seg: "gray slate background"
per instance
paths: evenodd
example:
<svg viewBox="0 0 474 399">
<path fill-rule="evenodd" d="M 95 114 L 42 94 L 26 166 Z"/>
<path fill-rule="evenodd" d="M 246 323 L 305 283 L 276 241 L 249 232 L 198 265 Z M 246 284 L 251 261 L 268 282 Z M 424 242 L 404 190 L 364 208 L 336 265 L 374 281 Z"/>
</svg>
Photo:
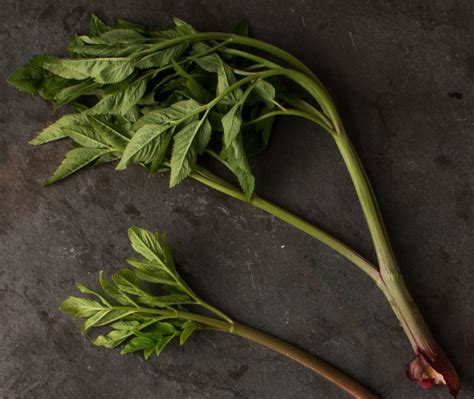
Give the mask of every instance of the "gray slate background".
<svg viewBox="0 0 474 399">
<path fill-rule="evenodd" d="M 87 30 L 90 11 L 110 20 L 121 17 L 148 24 L 168 24 L 171 16 L 179 16 L 202 30 L 227 30 L 243 15 L 249 19 L 255 36 L 289 50 L 316 71 L 335 97 L 349 131 L 373 181 L 405 277 L 432 329 L 460 372 L 463 388 L 460 398 L 474 398 L 473 197 L 474 4 L 470 0 L 396 1 L 392 0 L 250 1 L 36 1 L 0 0 L 0 149 L 0 251 L 1 255 L 0 388 L 1 398 L 340 398 L 347 397 L 324 380 L 284 358 L 235 337 L 217 333 L 197 333 L 183 349 L 172 345 L 160 358 L 145 362 L 138 356 L 121 357 L 118 352 L 93 347 L 79 333 L 79 326 L 56 311 L 60 301 L 73 292 L 75 279 L 92 285 L 99 270 L 113 271 L 129 253 L 125 229 L 133 224 L 168 232 L 181 270 L 197 292 L 238 319 L 263 329 L 330 360 L 387 398 L 448 398 L 446 389 L 424 392 L 406 380 L 403 369 L 413 354 L 386 301 L 368 278 L 335 253 L 271 217 L 189 181 L 170 191 L 165 176 L 148 178 L 140 167 L 117 173 L 109 166 L 87 171 L 45 190 L 40 185 L 63 157 L 63 143 L 34 149 L 25 142 L 54 119 L 51 108 L 40 99 L 19 94 L 4 84 L 7 74 L 36 53 L 62 53 L 69 35 Z M 352 188 L 334 144 L 320 130 L 299 119 L 280 119 L 270 150 L 254 162 L 258 193 L 317 223 L 371 257 L 371 245 Z"/>
</svg>

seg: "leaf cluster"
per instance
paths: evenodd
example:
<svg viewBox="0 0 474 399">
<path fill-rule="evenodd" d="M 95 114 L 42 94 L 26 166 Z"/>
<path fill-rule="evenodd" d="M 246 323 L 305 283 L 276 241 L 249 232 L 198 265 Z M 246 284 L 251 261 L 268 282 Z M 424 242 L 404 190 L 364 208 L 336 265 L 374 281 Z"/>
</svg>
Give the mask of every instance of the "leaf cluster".
<svg viewBox="0 0 474 399">
<path fill-rule="evenodd" d="M 69 104 L 73 112 L 63 116 L 32 139 L 31 144 L 38 145 L 69 137 L 74 145 L 47 184 L 51 184 L 87 166 L 118 161 L 117 169 L 124 169 L 133 164 L 143 165 L 151 173 L 170 171 L 170 187 L 174 186 L 194 172 L 202 156 L 207 153 L 226 165 L 236 177 L 244 193 L 250 198 L 254 189 L 255 181 L 247 158 L 264 150 L 269 141 L 275 107 L 281 108 L 286 98 L 277 78 L 263 79 L 253 72 L 263 68 L 258 63 L 234 54 L 231 41 L 194 40 L 198 33 L 191 25 L 174 18 L 174 28 L 162 30 L 143 26 L 120 19 L 111 27 L 92 14 L 89 35 L 78 35 L 73 37 L 68 47 L 70 57 L 62 58 L 46 55 L 35 56 L 29 63 L 13 72 L 9 78 L 9 83 L 24 92 L 41 96 L 59 107 Z M 248 34 L 248 26 L 241 22 L 237 29 L 240 34 Z"/>
<path fill-rule="evenodd" d="M 106 279 L 101 271 L 99 277 L 100 289 L 94 290 L 80 283 L 75 284 L 80 292 L 89 296 L 83 297 L 70 296 L 62 304 L 59 309 L 75 319 L 85 318 L 82 328 L 83 333 L 92 328 L 106 327 L 109 331 L 91 340 L 94 345 L 114 348 L 124 343 L 121 352 L 123 354 L 139 351 L 147 358 L 154 353 L 158 355 L 174 338 L 178 338 L 182 346 L 194 332 L 206 326 L 193 320 L 194 313 L 190 313 L 186 307 L 195 305 L 213 311 L 212 307 L 199 298 L 187 285 L 177 271 L 165 235 L 159 235 L 137 227 L 129 228 L 128 234 L 132 248 L 141 256 L 126 260 L 134 269 L 123 268 L 111 275 L 111 281 Z M 217 315 L 222 316 L 221 312 L 215 310 Z"/>
</svg>

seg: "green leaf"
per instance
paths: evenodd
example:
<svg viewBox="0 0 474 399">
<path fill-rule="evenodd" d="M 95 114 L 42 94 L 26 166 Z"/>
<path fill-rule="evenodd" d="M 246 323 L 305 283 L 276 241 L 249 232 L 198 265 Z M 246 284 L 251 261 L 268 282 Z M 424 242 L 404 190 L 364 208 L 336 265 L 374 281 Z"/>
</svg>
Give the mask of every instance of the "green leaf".
<svg viewBox="0 0 474 399">
<path fill-rule="evenodd" d="M 224 132 L 223 138 L 224 144 L 226 148 L 230 147 L 237 137 L 239 135 L 242 123 L 242 118 L 240 108 L 240 103 L 236 103 L 229 111 L 221 120 Z"/>
<path fill-rule="evenodd" d="M 92 79 L 88 79 L 76 84 L 72 85 L 62 89 L 55 95 L 54 99 L 59 105 L 63 105 L 68 104 L 74 101 L 82 96 L 90 95 L 94 94 L 94 93 L 99 86 L 99 84 L 95 83 Z"/>
<path fill-rule="evenodd" d="M 89 317 L 83 325 L 81 329 L 81 333 L 83 334 L 92 327 L 93 327 L 103 319 L 110 311 L 110 309 L 106 309 L 98 312 L 93 315 L 93 316 Z"/>
<path fill-rule="evenodd" d="M 193 59 L 195 63 L 196 63 L 203 69 L 208 72 L 214 73 L 218 72 L 222 65 L 222 59 L 216 54 L 210 54 L 205 56 L 199 57 Z M 202 49 L 202 51 L 200 52 L 204 51 L 210 47 L 206 47 L 206 49 Z"/>
<path fill-rule="evenodd" d="M 115 44 L 118 43 L 130 43 L 143 42 L 146 38 L 141 34 L 135 30 L 131 29 L 116 29 L 105 32 L 99 36 L 98 42 Z"/>
<path fill-rule="evenodd" d="M 136 311 L 134 310 L 117 309 L 113 310 L 110 310 L 108 314 L 99 320 L 95 325 L 95 327 L 99 327 L 107 325 L 112 323 L 114 324 L 118 323 L 118 320 L 120 320 L 135 313 Z"/>
<path fill-rule="evenodd" d="M 273 103 L 275 96 L 275 89 L 273 85 L 268 82 L 264 80 L 259 80 L 256 84 L 253 90 L 254 93 L 264 100 L 266 104 L 270 109 L 273 108 Z"/>
<path fill-rule="evenodd" d="M 135 352 L 146 348 L 155 345 L 155 341 L 151 338 L 144 336 L 139 336 L 134 338 L 121 350 L 121 354 L 123 355 L 129 353 Z"/>
<path fill-rule="evenodd" d="M 137 277 L 141 280 L 153 283 L 160 284 L 172 285 L 176 285 L 176 281 L 173 279 L 171 277 L 168 273 L 161 271 L 140 270 L 136 270 L 135 273 Z"/>
<path fill-rule="evenodd" d="M 165 245 L 160 244 L 160 237 L 156 234 L 148 231 L 142 228 L 134 226 L 128 229 L 128 237 L 133 249 L 150 261 L 159 261 L 164 267 L 168 267 L 169 260 L 165 257 L 164 247 L 168 245 L 163 237 L 161 240 Z"/>
<path fill-rule="evenodd" d="M 43 130 L 39 134 L 29 141 L 30 144 L 35 145 L 41 145 L 53 141 L 67 137 L 67 135 L 62 129 L 65 127 L 73 127 L 78 124 L 84 124 L 84 116 L 80 114 L 69 114 L 63 116 L 55 122 Z"/>
<path fill-rule="evenodd" d="M 106 95 L 94 106 L 87 111 L 88 113 L 95 114 L 114 114 L 125 115 L 130 109 L 132 107 L 138 103 L 145 93 L 148 81 L 148 77 L 146 76 L 137 79 L 132 82 L 124 89 L 114 93 Z"/>
<path fill-rule="evenodd" d="M 135 59 L 135 66 L 142 69 L 155 68 L 160 68 L 165 67 L 172 64 L 172 60 L 176 60 L 183 54 L 187 47 L 187 44 L 179 44 L 158 51 L 152 52 L 149 54 Z"/>
<path fill-rule="evenodd" d="M 151 111 L 147 113 L 136 122 L 133 129 L 139 129 L 144 126 L 150 124 L 159 124 L 176 122 L 183 118 L 187 115 L 197 110 L 201 105 L 196 101 L 191 99 L 189 100 L 185 100 L 174 103 L 171 107 L 159 108 Z"/>
<path fill-rule="evenodd" d="M 119 321 L 112 324 L 111 327 L 115 329 L 120 330 L 132 331 L 137 329 L 137 328 L 140 324 L 138 321 L 134 320 L 130 321 Z"/>
<path fill-rule="evenodd" d="M 140 33 L 144 34 L 148 31 L 146 27 L 136 23 L 122 19 L 118 19 L 116 22 L 116 27 L 126 29 L 130 29 Z"/>
<path fill-rule="evenodd" d="M 182 20 L 174 16 L 173 21 L 178 31 L 186 35 L 191 35 L 197 33 L 199 32 L 193 27 L 189 24 Z"/>
<path fill-rule="evenodd" d="M 169 294 L 171 295 L 155 296 L 142 296 L 138 299 L 140 303 L 155 307 L 166 307 L 175 305 L 191 304 L 195 302 L 188 296 L 183 294 Z"/>
<path fill-rule="evenodd" d="M 58 59 L 57 57 L 45 55 L 36 55 L 25 65 L 17 69 L 11 73 L 7 80 L 8 83 L 23 92 L 31 94 L 37 94 L 43 83 L 43 80 L 51 74 L 43 68 L 43 65 L 48 62 L 52 62 Z"/>
<path fill-rule="evenodd" d="M 83 147 L 101 149 L 107 149 L 108 147 L 107 143 L 103 141 L 101 136 L 96 134 L 96 132 L 88 126 L 77 125 L 73 130 L 67 127 L 62 129 L 64 133 L 76 143 Z"/>
<path fill-rule="evenodd" d="M 243 148 L 241 136 L 239 135 L 231 144 L 230 146 L 226 148 L 225 153 L 228 164 L 233 173 L 237 176 L 239 183 L 247 197 L 247 199 L 250 199 L 253 193 L 255 184 L 255 179 L 251 171 L 245 152 Z"/>
<path fill-rule="evenodd" d="M 143 289 L 134 273 L 130 270 L 126 269 L 121 269 L 117 272 L 111 275 L 112 280 L 120 291 L 133 295 L 147 297 L 151 295 Z"/>
<path fill-rule="evenodd" d="M 184 345 L 192 334 L 194 332 L 199 328 L 199 324 L 193 321 L 189 320 L 183 324 L 182 329 L 183 329 L 180 335 L 180 345 Z"/>
<path fill-rule="evenodd" d="M 132 62 L 127 58 L 96 58 L 92 59 L 62 59 L 42 64 L 44 68 L 57 75 L 69 79 L 81 80 L 89 78 L 93 78 L 97 83 L 116 83 L 122 81 L 133 73 L 134 69 Z"/>
<path fill-rule="evenodd" d="M 47 181 L 44 185 L 50 185 L 68 176 L 86 166 L 97 159 L 109 151 L 99 148 L 77 148 L 72 150 L 67 153 L 65 158 L 53 175 Z"/>
<path fill-rule="evenodd" d="M 90 117 L 92 127 L 102 138 L 106 142 L 111 146 L 119 150 L 123 150 L 126 146 L 130 140 L 121 131 L 119 127 L 115 125 L 111 122 L 109 122 L 98 116 L 96 117 Z"/>
<path fill-rule="evenodd" d="M 111 29 L 111 27 L 107 26 L 101 19 L 94 14 L 91 14 L 90 25 L 90 32 L 92 36 L 98 36 Z"/>
<path fill-rule="evenodd" d="M 96 301 L 91 299 L 71 296 L 62 303 L 60 307 L 60 311 L 71 316 L 72 318 L 77 319 L 86 317 L 90 317 L 101 311 L 107 309 Z"/>
<path fill-rule="evenodd" d="M 206 103 L 211 100 L 211 96 L 209 92 L 198 82 L 177 63 L 173 59 L 173 65 L 177 73 L 181 76 L 186 79 L 187 86 L 192 96 L 197 100 L 202 103 Z"/>
<path fill-rule="evenodd" d="M 163 350 L 172 340 L 175 336 L 176 335 L 171 335 L 167 337 L 164 337 L 156 344 L 155 349 L 156 355 L 159 356 Z"/>
<path fill-rule="evenodd" d="M 171 139 L 171 134 L 169 133 L 170 125 L 162 124 L 163 125 L 149 124 L 140 128 L 135 134 L 125 148 L 122 158 L 116 168 L 118 170 L 123 170 L 132 162 L 139 162 L 148 163 L 153 161 L 157 164 L 160 164 L 165 155 Z"/>
<path fill-rule="evenodd" d="M 106 294 L 119 303 L 123 305 L 128 305 L 137 306 L 137 304 L 127 295 L 119 290 L 108 282 L 103 276 L 102 270 L 99 274 L 99 281 L 102 289 Z"/>
<path fill-rule="evenodd" d="M 110 306 L 110 304 L 105 297 L 98 292 L 87 287 L 81 283 L 80 282 L 76 282 L 76 286 L 79 290 L 81 293 L 90 294 L 97 296 L 105 306 Z"/>
<path fill-rule="evenodd" d="M 196 164 L 197 156 L 202 153 L 208 144 L 211 136 L 211 126 L 207 118 L 200 121 L 194 121 L 190 123 L 177 133 L 174 137 L 174 142 L 171 161 L 170 187 L 173 187 L 179 183 L 192 172 Z"/>
<path fill-rule="evenodd" d="M 98 346 L 102 346 L 107 348 L 112 349 L 118 346 L 130 336 L 134 333 L 127 330 L 112 330 L 106 335 L 100 335 L 91 341 L 92 344 Z"/>
</svg>

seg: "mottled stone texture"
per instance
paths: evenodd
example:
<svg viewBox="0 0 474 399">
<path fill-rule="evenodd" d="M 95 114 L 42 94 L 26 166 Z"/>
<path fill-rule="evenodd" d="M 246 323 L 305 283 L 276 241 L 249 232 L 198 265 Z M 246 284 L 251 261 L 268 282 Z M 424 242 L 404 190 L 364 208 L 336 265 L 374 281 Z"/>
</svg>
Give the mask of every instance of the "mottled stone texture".
<svg viewBox="0 0 474 399">
<path fill-rule="evenodd" d="M 314 69 L 332 92 L 375 187 L 400 264 L 412 292 L 434 332 L 460 372 L 463 388 L 460 398 L 474 397 L 474 273 L 473 219 L 474 148 L 474 5 L 470 0 L 396 1 L 392 0 L 250 1 L 52 1 L 0 0 L 0 182 L 1 324 L 0 398 L 344 398 L 338 389 L 289 360 L 235 337 L 217 333 L 197 333 L 184 349 L 172 344 L 159 359 L 144 362 L 139 355 L 122 357 L 118 352 L 93 347 L 79 333 L 79 326 L 58 312 L 58 303 L 74 291 L 74 280 L 92 284 L 99 270 L 113 271 L 130 252 L 126 240 L 126 228 L 133 224 L 168 232 L 181 270 L 200 294 L 240 320 L 273 333 L 331 361 L 387 398 L 446 398 L 446 390 L 423 392 L 404 378 L 404 366 L 413 353 L 383 296 L 366 276 L 334 252 L 274 218 L 189 181 L 170 191 L 165 176 L 149 177 L 138 167 L 119 173 L 108 166 L 84 172 L 46 190 L 40 186 L 61 159 L 65 143 L 32 149 L 25 141 L 56 118 L 44 101 L 18 93 L 4 84 L 8 73 L 37 53 L 62 54 L 69 35 L 87 30 L 90 11 L 110 20 L 121 17 L 148 24 L 168 24 L 174 14 L 205 30 L 227 30 L 243 15 L 249 19 L 254 35 L 289 50 Z M 280 119 L 270 150 L 253 163 L 259 193 L 322 226 L 373 258 L 367 231 L 351 185 L 333 142 L 317 128 L 301 120 Z"/>
</svg>

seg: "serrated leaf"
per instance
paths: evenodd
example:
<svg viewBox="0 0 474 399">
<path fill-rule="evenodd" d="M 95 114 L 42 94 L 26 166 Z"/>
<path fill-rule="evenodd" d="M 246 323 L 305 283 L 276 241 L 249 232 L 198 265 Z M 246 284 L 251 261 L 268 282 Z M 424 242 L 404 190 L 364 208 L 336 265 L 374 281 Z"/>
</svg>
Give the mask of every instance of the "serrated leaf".
<svg viewBox="0 0 474 399">
<path fill-rule="evenodd" d="M 173 60 L 172 62 L 176 72 L 181 76 L 186 79 L 187 89 L 188 87 L 189 91 L 194 98 L 195 99 L 202 103 L 206 103 L 211 100 L 211 96 L 209 92 L 198 82 L 177 63 Z"/>
<path fill-rule="evenodd" d="M 221 120 L 224 132 L 223 138 L 224 144 L 227 148 L 234 142 L 240 133 L 241 128 L 242 124 L 242 118 L 240 109 L 240 105 L 241 104 L 237 103 L 223 116 Z"/>
<path fill-rule="evenodd" d="M 176 281 L 172 279 L 168 273 L 162 271 L 138 270 L 135 273 L 137 277 L 141 280 L 153 283 L 160 284 L 172 285 L 176 285 Z"/>
<path fill-rule="evenodd" d="M 197 33 L 198 31 L 193 27 L 189 24 L 182 20 L 174 16 L 173 21 L 178 31 L 184 34 L 189 35 Z"/>
<path fill-rule="evenodd" d="M 161 68 L 166 66 L 171 65 L 172 61 L 177 59 L 183 54 L 187 47 L 187 44 L 184 43 L 169 47 L 162 50 L 156 51 L 144 56 L 135 59 L 134 65 L 138 68 L 144 69 L 153 68 Z"/>
<path fill-rule="evenodd" d="M 110 30 L 101 34 L 98 39 L 102 42 L 114 44 L 117 43 L 128 43 L 141 42 L 147 39 L 141 34 L 133 29 L 129 29 L 121 28 L 117 29 Z"/>
<path fill-rule="evenodd" d="M 167 337 L 163 337 L 155 346 L 155 352 L 157 356 L 159 356 L 166 346 L 174 339 L 175 335 L 171 335 Z"/>
<path fill-rule="evenodd" d="M 138 321 L 134 320 L 130 321 L 119 321 L 112 324 L 111 327 L 115 329 L 120 330 L 132 331 L 136 329 L 140 324 Z"/>
<path fill-rule="evenodd" d="M 103 310 L 96 313 L 92 316 L 88 318 L 82 326 L 81 329 L 81 333 L 83 334 L 92 327 L 93 327 L 103 319 L 110 311 L 110 309 L 105 309 L 107 310 Z"/>
<path fill-rule="evenodd" d="M 125 148 L 129 141 L 129 138 L 125 136 L 125 135 L 119 127 L 108 121 L 102 118 L 103 117 L 90 117 L 91 123 L 93 128 L 102 138 L 106 142 L 111 146 L 117 149 L 122 150 Z"/>
<path fill-rule="evenodd" d="M 83 147 L 99 149 L 103 149 L 104 150 L 108 149 L 107 143 L 103 141 L 102 137 L 96 134 L 96 132 L 89 126 L 83 126 L 77 125 L 74 129 L 66 127 L 61 130 L 71 139 L 78 144 Z"/>
<path fill-rule="evenodd" d="M 126 340 L 129 336 L 133 334 L 132 332 L 125 330 L 112 330 L 106 335 L 100 335 L 91 341 L 92 344 L 98 346 L 102 346 L 107 348 L 112 349 L 116 347 Z"/>
<path fill-rule="evenodd" d="M 225 153 L 227 161 L 231 170 L 235 174 L 238 179 L 243 191 L 246 195 L 249 200 L 253 194 L 255 183 L 255 179 L 251 171 L 242 143 L 241 135 L 237 135 L 239 136 L 232 142 L 230 146 L 225 149 Z"/>
<path fill-rule="evenodd" d="M 130 341 L 121 351 L 121 355 L 134 352 L 145 349 L 146 348 L 155 345 L 155 341 L 151 338 L 144 336 L 139 336 L 130 340 Z"/>
<path fill-rule="evenodd" d="M 142 288 L 137 278 L 133 272 L 127 269 L 122 269 L 116 272 L 111 276 L 112 280 L 120 291 L 133 295 L 147 297 L 151 295 Z"/>
<path fill-rule="evenodd" d="M 126 29 L 130 29 L 140 33 L 144 34 L 148 31 L 146 27 L 136 23 L 127 20 L 121 19 L 117 19 L 116 22 L 116 27 Z"/>
<path fill-rule="evenodd" d="M 273 101 L 275 97 L 275 89 L 273 85 L 268 82 L 264 80 L 259 80 L 256 84 L 253 90 L 254 93 L 264 100 L 268 108 L 273 108 Z"/>
<path fill-rule="evenodd" d="M 127 85 L 127 87 L 115 93 L 106 95 L 94 106 L 87 111 L 89 114 L 113 114 L 126 115 L 130 108 L 138 103 L 145 93 L 148 81 L 148 77 L 146 76 L 137 79 Z"/>
<path fill-rule="evenodd" d="M 99 17 L 94 14 L 91 14 L 90 25 L 90 31 L 91 35 L 96 36 L 98 36 L 112 28 L 108 26 L 99 18 Z"/>
<path fill-rule="evenodd" d="M 74 101 L 82 96 L 92 95 L 99 86 L 99 84 L 95 82 L 91 79 L 88 79 L 76 84 L 64 88 L 55 95 L 54 99 L 59 105 L 63 105 L 68 104 Z"/>
<path fill-rule="evenodd" d="M 140 128 L 134 135 L 126 147 L 123 153 L 122 158 L 116 169 L 121 170 L 125 169 L 131 162 L 139 162 L 148 163 L 153 161 L 158 164 L 160 164 L 165 155 L 171 140 L 171 135 L 169 131 L 171 125 L 161 124 L 163 125 L 149 124 Z"/>
<path fill-rule="evenodd" d="M 199 324 L 193 321 L 189 320 L 183 324 L 182 329 L 183 329 L 180 335 L 180 345 L 184 345 L 192 334 L 193 333 L 199 328 Z"/>
<path fill-rule="evenodd" d="M 104 305 L 109 306 L 110 306 L 110 304 L 105 297 L 98 292 L 89 288 L 83 284 L 79 282 L 76 282 L 76 286 L 79 290 L 81 293 L 90 294 L 94 295 L 99 298 Z"/>
<path fill-rule="evenodd" d="M 72 127 L 78 124 L 83 124 L 85 117 L 80 114 L 67 114 L 62 117 L 39 133 L 39 134 L 29 141 L 30 144 L 35 145 L 41 145 L 53 141 L 67 137 L 65 133 L 62 129 L 65 127 Z"/>
<path fill-rule="evenodd" d="M 147 259 L 151 261 L 157 261 L 167 266 L 164 260 L 164 252 L 163 247 L 160 242 L 160 238 L 158 235 L 148 231 L 142 228 L 134 226 L 128 229 L 128 237 L 133 249 L 138 253 L 142 255 Z"/>
<path fill-rule="evenodd" d="M 136 122 L 133 129 L 139 129 L 144 126 L 148 124 L 162 124 L 170 122 L 175 122 L 181 119 L 187 115 L 198 109 L 201 105 L 196 101 L 191 99 L 180 101 L 175 103 L 169 107 L 161 108 L 153 110 L 147 113 Z"/>
<path fill-rule="evenodd" d="M 184 294 L 169 294 L 171 295 L 155 296 L 143 296 L 137 299 L 139 302 L 145 304 L 156 307 L 165 307 L 175 305 L 191 304 L 195 302 L 188 296 Z"/>
<path fill-rule="evenodd" d="M 67 153 L 65 158 L 53 175 L 47 181 L 44 185 L 50 185 L 74 173 L 84 167 L 88 165 L 97 159 L 109 151 L 99 148 L 75 148 Z"/>
<path fill-rule="evenodd" d="M 75 319 L 94 316 L 98 312 L 106 309 L 105 307 L 96 301 L 88 298 L 83 298 L 71 296 L 64 301 L 60 306 L 60 311 L 69 315 Z"/>
<path fill-rule="evenodd" d="M 26 93 L 33 94 L 38 94 L 38 91 L 41 87 L 45 78 L 50 75 L 50 72 L 43 68 L 44 63 L 57 60 L 57 57 L 45 55 L 35 55 L 28 63 L 12 72 L 8 77 L 7 82 L 19 90 Z"/>
<path fill-rule="evenodd" d="M 119 290 L 108 282 L 103 276 L 102 270 L 99 274 L 99 281 L 102 289 L 106 294 L 119 303 L 123 305 L 128 305 L 137 306 L 137 304 L 127 295 Z"/>
<path fill-rule="evenodd" d="M 57 75 L 69 79 L 81 80 L 89 78 L 93 78 L 96 82 L 104 84 L 107 83 L 116 83 L 122 81 L 133 73 L 134 69 L 132 62 L 127 58 L 94 58 L 92 59 L 61 59 L 51 62 L 44 63 L 42 67 Z"/>
<path fill-rule="evenodd" d="M 209 120 L 205 119 L 200 121 L 193 121 L 187 125 L 174 136 L 174 142 L 171 159 L 170 187 L 173 187 L 179 183 L 192 172 L 196 164 L 197 156 L 203 152 L 210 140 L 212 130 Z"/>
<path fill-rule="evenodd" d="M 134 310 L 117 309 L 113 310 L 110 310 L 108 314 L 99 320 L 95 325 L 95 327 L 99 327 L 107 325 L 113 323 L 115 324 L 120 320 L 127 317 L 128 316 L 133 314 L 137 311 Z"/>
</svg>

